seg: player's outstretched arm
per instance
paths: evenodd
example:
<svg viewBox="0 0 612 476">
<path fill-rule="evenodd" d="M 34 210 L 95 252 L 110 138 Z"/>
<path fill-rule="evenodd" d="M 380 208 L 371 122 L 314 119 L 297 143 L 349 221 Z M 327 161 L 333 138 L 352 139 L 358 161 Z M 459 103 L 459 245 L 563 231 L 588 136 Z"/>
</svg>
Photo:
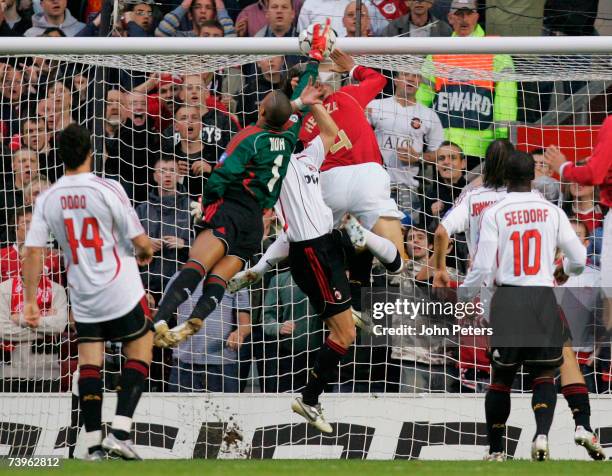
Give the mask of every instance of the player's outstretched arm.
<svg viewBox="0 0 612 476">
<path fill-rule="evenodd" d="M 24 256 L 23 267 L 24 303 L 24 321 L 31 327 L 38 327 L 40 319 L 40 311 L 37 302 L 37 290 L 43 268 L 43 247 L 36 247 L 26 246 Z"/>
<path fill-rule="evenodd" d="M 299 81 L 293 92 L 291 99 L 292 101 L 298 99 L 303 91 L 311 81 L 315 81 L 318 76 L 318 72 L 319 64 L 323 59 L 324 54 L 327 49 L 327 45 L 329 40 L 329 31 L 331 27 L 331 21 L 328 17 L 325 27 L 322 29 L 320 24 L 315 25 L 311 47 L 309 54 L 309 61 L 306 69 L 300 77 Z"/>
<path fill-rule="evenodd" d="M 570 224 L 569 220 L 564 212 L 560 212 L 560 218 L 558 239 L 557 246 L 564 253 L 563 264 L 563 270 L 566 275 L 573 276 L 581 274 L 584 270 L 586 266 L 587 256 L 587 250 L 574 231 Z"/>
<path fill-rule="evenodd" d="M 332 117 L 323 106 L 322 104 L 316 104 L 312 106 L 311 111 L 315 119 L 320 131 L 320 136 L 324 146 L 325 154 L 327 154 L 335 142 L 339 131 L 339 129 Z"/>
<path fill-rule="evenodd" d="M 434 274 L 433 287 L 448 287 L 450 282 L 450 278 L 446 268 L 446 256 L 449 245 L 450 239 L 445 227 L 441 224 L 439 224 L 434 235 L 434 251 L 433 255 L 434 269 Z"/>
<path fill-rule="evenodd" d="M 474 298 L 478 293 L 480 288 L 485 280 L 490 277 L 493 270 L 496 264 L 496 256 L 498 247 L 499 237 L 495 217 L 486 211 L 481 218 L 481 225 L 477 251 L 471 268 L 468 273 L 462 285 L 459 287 L 458 294 L 459 299 L 466 301 Z"/>
<path fill-rule="evenodd" d="M 153 248 L 152 243 L 149 237 L 145 234 L 141 234 L 132 239 L 132 242 L 135 249 L 135 254 L 137 261 L 140 266 L 144 266 L 149 264 L 152 260 L 153 256 Z"/>
<path fill-rule="evenodd" d="M 265 273 L 271 269 L 277 264 L 288 257 L 289 253 L 289 243 L 285 233 L 282 233 L 267 250 L 257 264 L 250 268 L 237 273 L 228 283 L 227 290 L 232 293 L 256 283 L 260 281 Z"/>
</svg>

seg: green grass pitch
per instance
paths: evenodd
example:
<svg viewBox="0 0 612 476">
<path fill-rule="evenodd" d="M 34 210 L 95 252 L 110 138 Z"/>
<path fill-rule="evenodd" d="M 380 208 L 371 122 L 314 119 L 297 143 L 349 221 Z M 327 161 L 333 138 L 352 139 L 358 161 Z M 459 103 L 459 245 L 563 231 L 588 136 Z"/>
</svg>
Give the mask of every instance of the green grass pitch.
<svg viewBox="0 0 612 476">
<path fill-rule="evenodd" d="M 587 474 L 593 476 L 612 474 L 612 462 L 554 461 L 535 463 L 528 461 L 510 461 L 502 463 L 471 461 L 401 461 L 273 460 L 256 461 L 252 460 L 231 461 L 209 460 L 153 460 L 138 462 L 111 461 L 95 463 L 70 460 L 63 462 L 61 468 L 34 469 L 0 468 L 0 474 L 22 475 L 35 474 L 82 476 L 158 476 L 193 476 L 197 475 L 214 476 L 328 476 L 344 476 L 429 475 L 433 476 L 448 475 L 486 476 L 505 475 L 517 476 L 530 475 L 570 475 L 575 476 Z"/>
</svg>

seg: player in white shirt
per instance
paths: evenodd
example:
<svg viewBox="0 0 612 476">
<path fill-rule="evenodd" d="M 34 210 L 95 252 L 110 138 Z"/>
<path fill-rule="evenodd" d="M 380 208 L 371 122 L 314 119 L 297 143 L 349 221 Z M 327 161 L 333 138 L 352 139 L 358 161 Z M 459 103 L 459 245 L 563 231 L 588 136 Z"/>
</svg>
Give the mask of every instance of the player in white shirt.
<svg viewBox="0 0 612 476">
<path fill-rule="evenodd" d="M 488 147 L 484 168 L 483 185 L 472 188 L 466 188 L 453 207 L 445 216 L 435 232 L 433 261 L 435 269 L 433 287 L 449 287 L 450 280 L 446 267 L 446 253 L 449 243 L 449 236 L 465 232 L 471 261 L 474 256 L 478 239 L 480 221 L 482 214 L 486 209 L 505 197 L 507 193 L 504 179 L 505 161 L 514 148 L 512 144 L 504 140 L 496 140 Z M 574 437 L 575 441 L 586 448 L 590 456 L 597 460 L 602 458 L 601 448 L 590 426 L 590 407 L 588 389 L 575 354 L 570 345 L 564 345 L 563 350 L 563 363 L 560 368 L 561 380 L 561 390 L 571 410 L 576 425 Z M 491 288 L 481 288 L 480 302 L 490 302 Z M 488 306 L 485 311 L 488 318 Z"/>
<path fill-rule="evenodd" d="M 398 197 L 400 208 L 412 208 L 412 197 L 419 185 L 418 178 L 421 161 L 436 162 L 435 153 L 444 140 L 444 132 L 438 115 L 431 109 L 424 106 L 416 101 L 416 94 L 421 78 L 419 74 L 395 72 L 394 83 L 394 95 L 383 99 L 377 99 L 369 103 L 367 108 L 368 118 L 374 128 L 385 166 L 390 177 L 392 185 L 399 185 L 401 192 Z"/>
<path fill-rule="evenodd" d="M 449 277 L 446 271 L 446 254 L 451 236 L 461 233 L 465 233 L 470 259 L 473 259 L 478 239 L 480 217 L 486 208 L 496 203 L 506 195 L 506 190 L 504 177 L 505 163 L 510 153 L 514 152 L 514 147 L 510 142 L 503 140 L 496 140 L 490 144 L 487 150 L 482 181 L 482 185 L 474 187 L 466 187 L 453 206 L 444 216 L 435 233 L 434 240 L 434 253 L 433 258 L 435 271 L 433 287 L 447 287 L 449 283 Z"/>
<path fill-rule="evenodd" d="M 531 191 L 531 182 L 534 178 L 535 163 L 532 156 L 515 150 L 505 162 L 508 195 L 482 213 L 480 232 L 473 265 L 458 291 L 462 299 L 475 297 L 484 283 L 490 283 L 492 275 L 498 287 L 491 302 L 490 323 L 493 333 L 490 339 L 492 370 L 492 383 L 484 400 L 490 449 L 487 459 L 497 460 L 504 459 L 503 440 L 506 422 L 510 412 L 510 389 L 517 371 L 523 364 L 528 368 L 533 380 L 532 406 L 537 426 L 532 446 L 532 459 L 539 461 L 549 458 L 548 434 L 553 418 L 557 395 L 554 377 L 563 360 L 562 349 L 565 334 L 554 293 L 555 254 L 558 247 L 564 252 L 563 269 L 567 275 L 580 275 L 586 264 L 586 249 L 575 234 L 565 213 L 538 194 Z"/>
<path fill-rule="evenodd" d="M 65 257 L 70 298 L 78 336 L 79 366 L 79 396 L 85 422 L 84 440 L 89 452 L 85 459 L 97 460 L 105 458 L 104 450 L 126 459 L 140 459 L 134 449 L 130 436 L 132 417 L 145 384 L 152 356 L 153 335 L 151 318 L 134 253 L 141 265 L 148 264 L 152 260 L 153 249 L 124 190 L 117 182 L 96 177 L 91 171 L 93 162 L 89 130 L 73 123 L 60 133 L 58 154 L 65 166 L 65 174 L 49 189 L 39 196 L 25 244 L 24 273 L 24 317 L 33 329 L 40 324 L 40 311 L 37 304 L 36 291 L 42 270 L 43 251 L 51 233 L 59 243 Z M 102 441 L 101 418 L 103 383 L 100 372 L 104 357 L 104 345 L 107 340 L 123 342 L 123 350 L 127 359 L 120 378 L 116 412 L 109 435 Z"/>
<path fill-rule="evenodd" d="M 330 330 L 329 336 L 318 353 L 306 387 L 292 405 L 292 409 L 321 431 L 328 433 L 332 432 L 332 428 L 324 419 L 318 399 L 326 384 L 334 379 L 340 360 L 355 339 L 355 326 L 351 312 L 349 283 L 346 273 L 345 252 L 353 252 L 352 238 L 359 246 L 367 246 L 378 259 L 397 272 L 401 266 L 401 257 L 393 243 L 364 229 L 355 218 L 350 218 L 345 225 L 347 235 L 333 228 L 334 222 L 332 211 L 324 202 L 319 180 L 319 170 L 329 150 L 335 142 L 339 128 L 322 105 L 314 105 L 311 110 L 321 133 L 301 153 L 293 154 L 275 207 L 276 213 L 282 222 L 284 232 L 268 249 L 257 265 L 236 275 L 228 284 L 228 291 L 234 292 L 259 280 L 267 270 L 285 258 L 289 258 L 291 273 L 296 283 L 305 293 Z"/>
</svg>

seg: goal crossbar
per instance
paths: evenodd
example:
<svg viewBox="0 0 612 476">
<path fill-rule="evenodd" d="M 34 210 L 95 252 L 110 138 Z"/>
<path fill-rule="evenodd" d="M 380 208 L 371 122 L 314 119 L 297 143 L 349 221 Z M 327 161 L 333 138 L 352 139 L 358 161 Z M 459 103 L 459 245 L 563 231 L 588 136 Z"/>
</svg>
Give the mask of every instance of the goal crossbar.
<svg viewBox="0 0 612 476">
<path fill-rule="evenodd" d="M 83 54 L 97 55 L 134 54 L 174 55 L 178 54 L 235 55 L 278 55 L 297 54 L 299 50 L 297 38 L 102 38 L 95 37 L 57 38 L 37 37 L 35 38 L 0 38 L 0 50 L 6 55 Z M 341 38 L 337 40 L 337 46 L 348 53 L 361 55 L 442 54 L 565 54 L 612 54 L 612 37 L 606 36 L 590 37 L 497 37 L 475 38 L 471 37 L 435 38 L 411 38 L 407 37 L 371 38 Z"/>
</svg>

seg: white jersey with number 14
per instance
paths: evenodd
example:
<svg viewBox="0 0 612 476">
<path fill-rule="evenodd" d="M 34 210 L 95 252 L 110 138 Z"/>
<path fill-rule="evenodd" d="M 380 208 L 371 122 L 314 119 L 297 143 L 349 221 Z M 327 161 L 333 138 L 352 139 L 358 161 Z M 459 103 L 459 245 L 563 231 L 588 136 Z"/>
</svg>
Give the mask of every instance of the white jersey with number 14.
<svg viewBox="0 0 612 476">
<path fill-rule="evenodd" d="M 45 247 L 51 232 L 59 244 L 64 255 L 73 314 L 77 322 L 102 322 L 122 316 L 134 308 L 145 294 L 134 255 L 131 239 L 145 233 L 124 190 L 118 182 L 97 177 L 90 173 L 62 176 L 52 187 L 38 197 L 30 229 L 25 244 L 31 247 Z"/>
</svg>

